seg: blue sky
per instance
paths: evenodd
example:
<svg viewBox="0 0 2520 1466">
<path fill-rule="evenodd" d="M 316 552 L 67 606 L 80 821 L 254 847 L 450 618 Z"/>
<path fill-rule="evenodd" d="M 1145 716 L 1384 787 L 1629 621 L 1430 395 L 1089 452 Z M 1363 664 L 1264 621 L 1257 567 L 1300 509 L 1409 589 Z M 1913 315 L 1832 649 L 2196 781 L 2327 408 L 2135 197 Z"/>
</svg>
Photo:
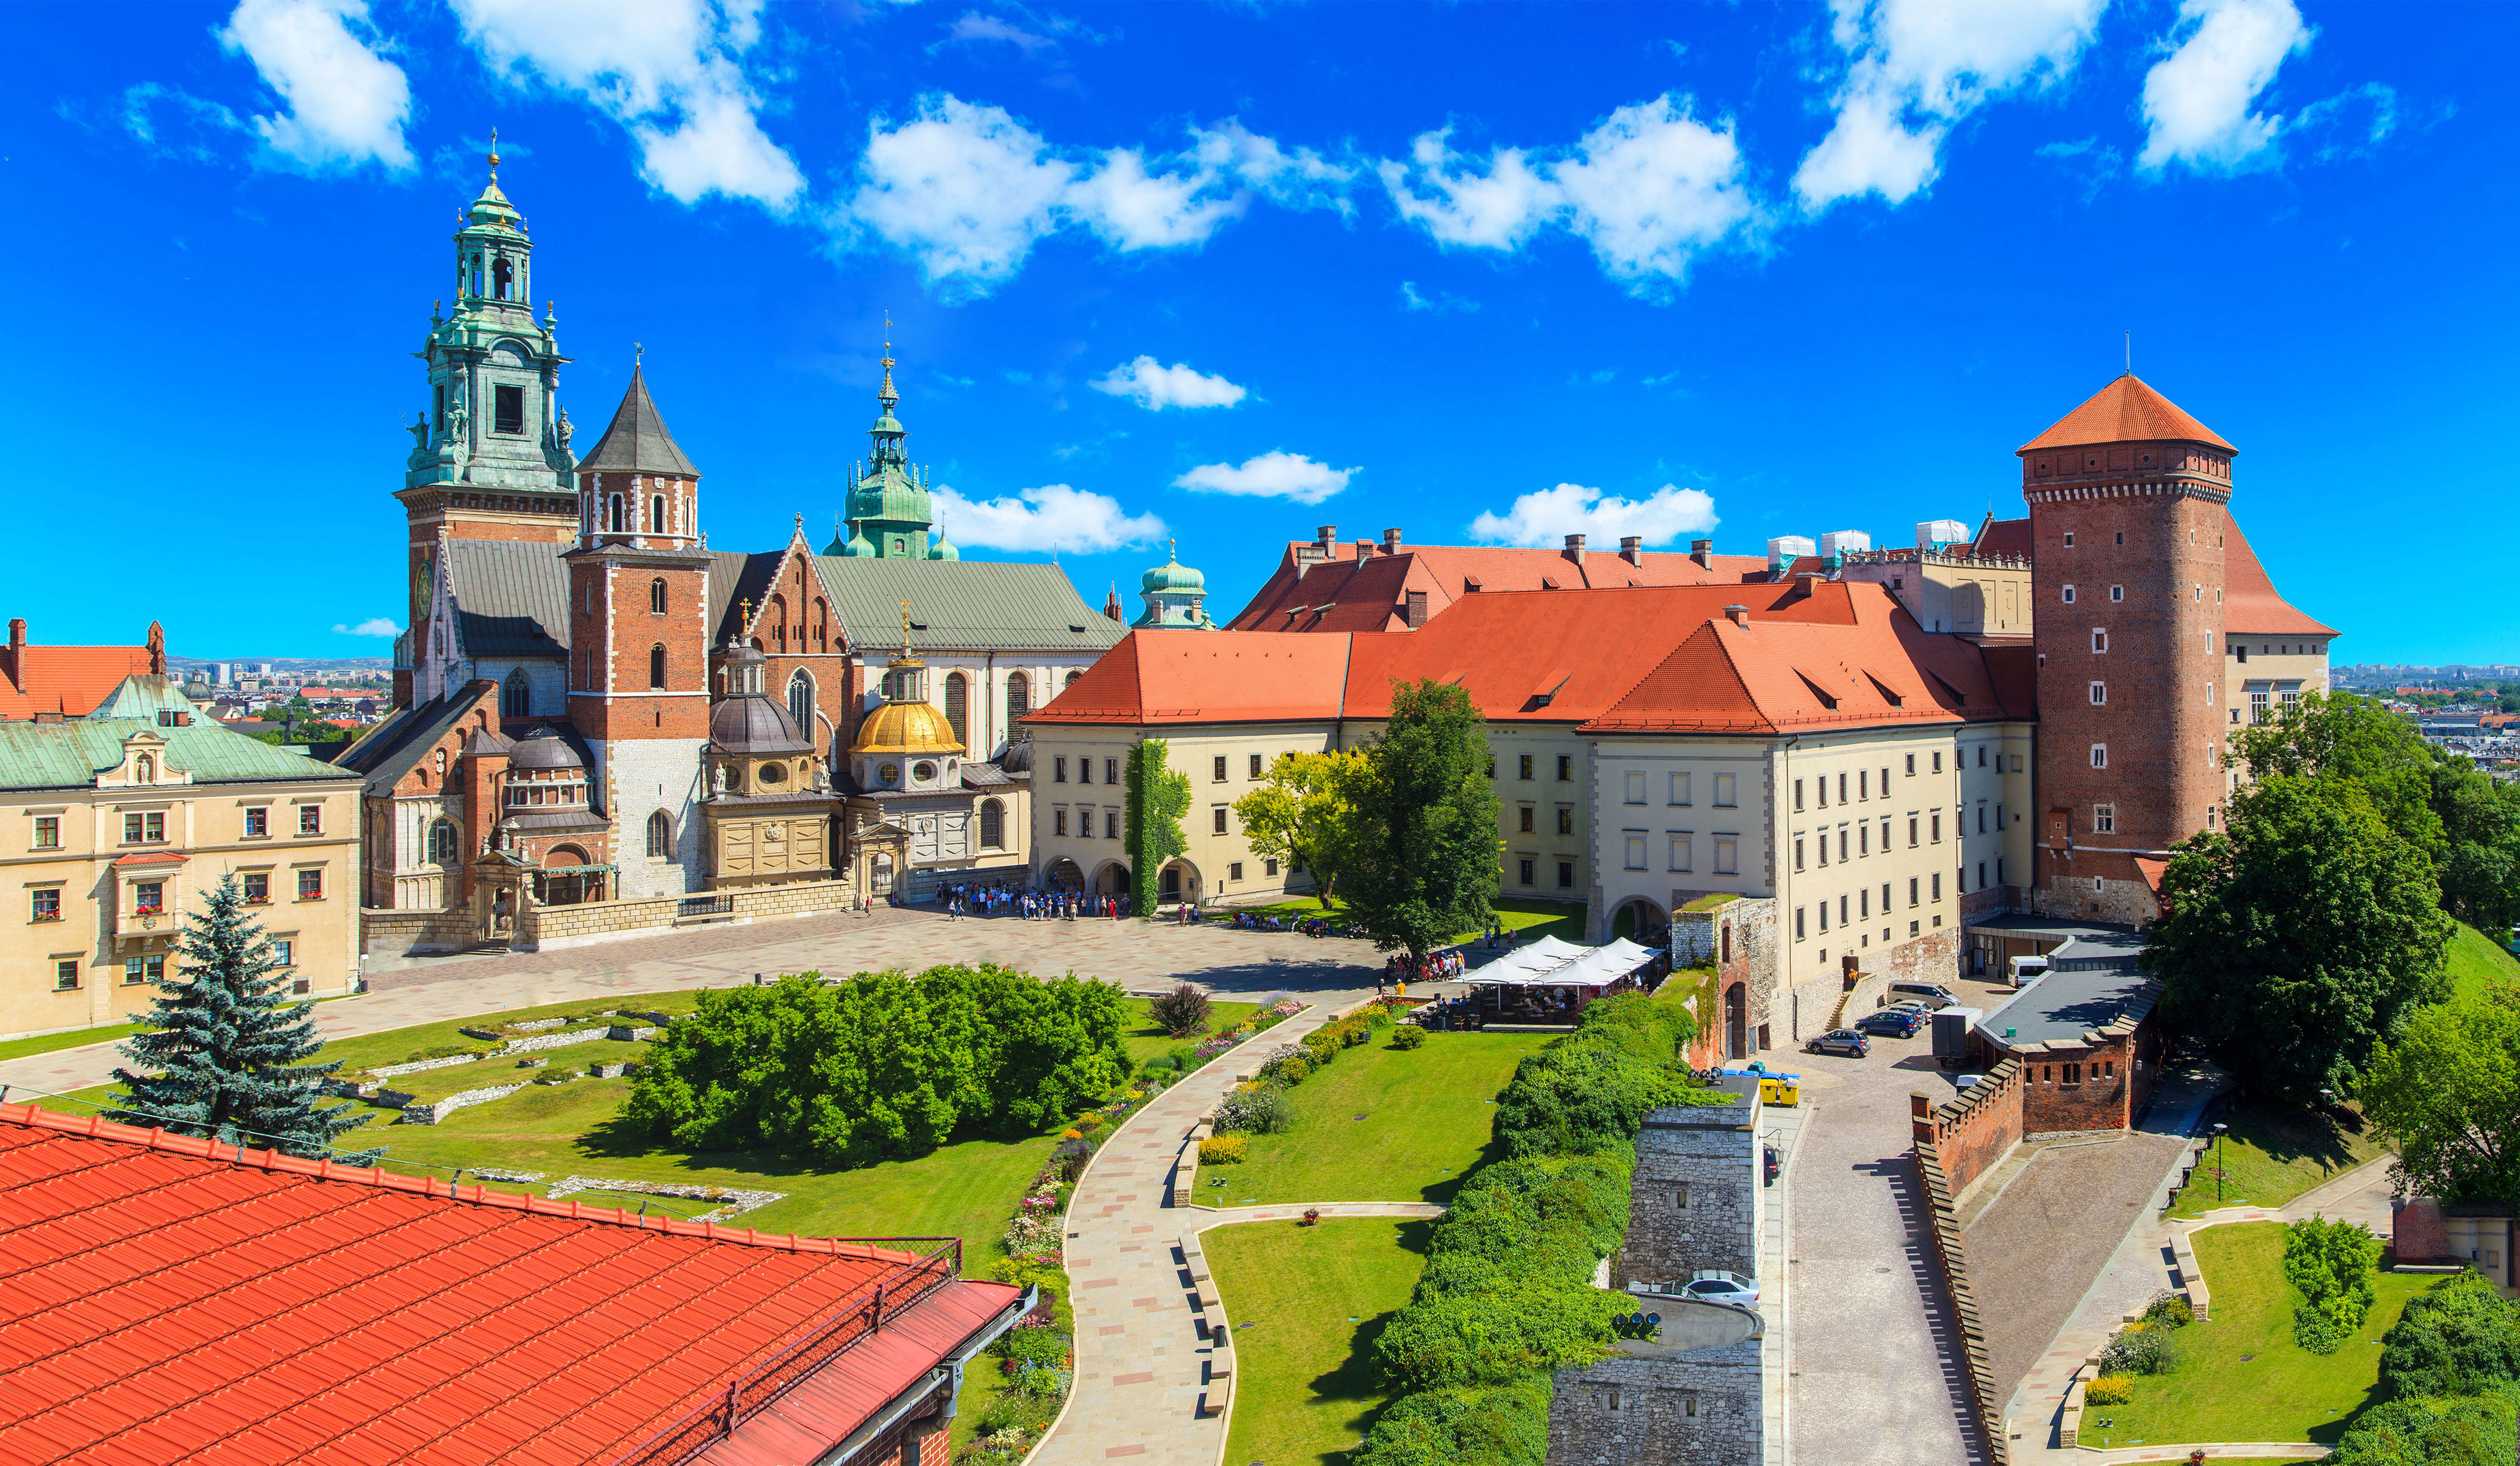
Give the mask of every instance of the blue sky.
<svg viewBox="0 0 2520 1466">
<path fill-rule="evenodd" d="M 2339 661 L 2520 661 L 2520 616 L 2507 593 L 2408 601 L 2406 587 L 2507 528 L 2514 344 L 2513 94 L 2498 61 L 2520 46 L 2520 7 L 2299 5 L 2289 0 L 1848 0 L 1829 6 L 1107 6 L 248 0 L 235 5 L 15 6 L 2 160 L 18 219 L 0 242 L 16 290 L 0 382 L 22 529 L 10 605 L 43 642 L 130 641 L 157 615 L 181 654 L 382 654 L 373 628 L 401 613 L 399 474 L 424 378 L 414 358 L 493 123 L 566 352 L 562 399 L 589 433 L 609 418 L 641 342 L 653 391 L 702 480 L 713 547 L 775 547 L 795 513 L 826 537 L 867 424 L 887 311 L 913 451 L 951 491 L 945 528 L 971 556 L 1060 558 L 1093 602 L 1179 544 L 1229 615 L 1315 524 L 1428 542 L 1554 543 L 1569 530 L 1754 553 L 1770 535 L 1856 528 L 1903 544 L 1918 519 L 2021 512 L 2013 449 L 2109 379 L 2132 331 L 2138 372 L 2240 448 L 2234 509 L 2290 600 L 2347 632 Z"/>
</svg>

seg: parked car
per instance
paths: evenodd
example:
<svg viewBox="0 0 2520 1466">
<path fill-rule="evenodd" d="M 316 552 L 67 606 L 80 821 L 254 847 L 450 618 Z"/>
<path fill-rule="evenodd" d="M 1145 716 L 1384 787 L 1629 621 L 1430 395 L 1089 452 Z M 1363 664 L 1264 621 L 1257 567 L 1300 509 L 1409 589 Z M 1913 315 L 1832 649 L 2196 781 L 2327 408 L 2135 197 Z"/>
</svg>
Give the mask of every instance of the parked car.
<svg viewBox="0 0 2520 1466">
<path fill-rule="evenodd" d="M 1703 1301 L 1743 1308 L 1754 1306 L 1759 1301 L 1759 1290 L 1755 1281 L 1725 1270 L 1708 1269 L 1695 1272 L 1682 1290 L 1687 1295 Z"/>
<path fill-rule="evenodd" d="M 1774 1186 L 1780 1171 L 1781 1159 L 1777 1147 L 1772 1144 L 1763 1144 L 1764 1185 Z"/>
<path fill-rule="evenodd" d="M 1864 1033 L 1854 1029 L 1836 1029 L 1822 1034 L 1806 1044 L 1806 1051 L 1817 1053 L 1841 1053 L 1864 1058 L 1868 1052 L 1868 1039 Z"/>
<path fill-rule="evenodd" d="M 1902 1006 L 1881 1009 L 1864 1016 L 1852 1026 L 1868 1035 L 1894 1037 L 1902 1039 L 1912 1038 L 1926 1022 L 1925 1015 L 1918 1010 Z"/>
<path fill-rule="evenodd" d="M 1893 1000 L 1918 1001 L 1932 1011 L 1957 1004 L 1959 1000 L 1957 996 L 1939 984 L 1918 982 L 1900 982 L 1889 985 L 1888 994 Z"/>
</svg>

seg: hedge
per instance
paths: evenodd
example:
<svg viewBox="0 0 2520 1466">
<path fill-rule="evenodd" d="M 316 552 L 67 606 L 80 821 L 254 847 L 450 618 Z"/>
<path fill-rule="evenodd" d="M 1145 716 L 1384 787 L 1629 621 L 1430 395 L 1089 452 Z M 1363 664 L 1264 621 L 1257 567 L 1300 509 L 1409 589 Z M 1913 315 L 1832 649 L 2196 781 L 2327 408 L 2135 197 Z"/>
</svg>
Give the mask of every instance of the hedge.
<svg viewBox="0 0 2520 1466">
<path fill-rule="evenodd" d="M 1592 1362 L 1614 1351 L 1613 1317 L 1631 1308 L 1626 1296 L 1591 1286 L 1597 1264 L 1623 1243 L 1628 1224 L 1635 1137 L 1648 1110 L 1690 1100 L 1693 1084 L 1681 1057 L 1695 1028 L 1677 992 L 1667 999 L 1629 995 L 1590 1004 L 1580 1029 L 1524 1059 L 1499 1102 L 1495 1133 L 1505 1155 L 1474 1170 L 1430 1237 L 1427 1263 L 1413 1296 L 1373 1344 L 1374 1364 L 1392 1397 L 1352 1460 L 1355 1466 L 1542 1466 L 1548 1455 L 1548 1417 L 1555 1371 Z"/>
</svg>

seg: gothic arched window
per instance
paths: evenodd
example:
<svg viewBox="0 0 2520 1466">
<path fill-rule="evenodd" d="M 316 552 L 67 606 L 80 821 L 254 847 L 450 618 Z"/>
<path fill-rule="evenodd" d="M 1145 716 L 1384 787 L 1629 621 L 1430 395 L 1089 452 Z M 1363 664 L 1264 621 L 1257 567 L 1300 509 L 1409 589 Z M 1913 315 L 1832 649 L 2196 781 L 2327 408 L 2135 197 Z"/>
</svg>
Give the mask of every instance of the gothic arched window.
<svg viewBox="0 0 2520 1466">
<path fill-rule="evenodd" d="M 661 535 L 667 532 L 667 502 L 664 496 L 657 495 L 651 498 L 650 512 L 649 533 Z"/>
<path fill-rule="evenodd" d="M 1010 673 L 1007 683 L 1007 720 L 1010 728 L 1030 710 L 1030 692 L 1029 680 L 1023 672 Z"/>
<path fill-rule="evenodd" d="M 458 841 L 456 829 L 452 822 L 441 818 L 431 825 L 428 836 L 428 858 L 432 863 L 441 866 L 454 866 L 458 860 Z"/>
<path fill-rule="evenodd" d="M 980 846 L 984 849 L 1002 849 L 1004 845 L 1004 811 L 1001 801 L 993 798 L 982 801 L 980 809 Z"/>
<path fill-rule="evenodd" d="M 650 858 L 669 858 L 673 852 L 672 823 L 665 811 L 657 810 L 650 816 L 646 825 L 646 849 Z"/>
<path fill-rule="evenodd" d="M 968 746 L 968 680 L 962 672 L 956 671 L 947 676 L 944 693 L 944 709 L 946 718 L 958 741 Z"/>
<path fill-rule="evenodd" d="M 622 497 L 618 494 L 612 494 L 608 501 L 607 531 L 613 533 L 624 533 L 624 507 Z"/>
<path fill-rule="evenodd" d="M 650 604 L 652 613 L 661 614 L 667 610 L 667 583 L 660 577 L 652 580 L 650 591 Z"/>
<path fill-rule="evenodd" d="M 531 709 L 530 689 L 520 668 L 513 671 L 503 684 L 501 703 L 502 716 L 510 718 L 529 717 Z"/>
<path fill-rule="evenodd" d="M 666 651 L 660 644 L 652 646 L 650 654 L 649 685 L 651 689 L 663 689 L 667 687 L 666 676 Z"/>
<path fill-rule="evenodd" d="M 791 675 L 787 689 L 788 707 L 800 733 L 811 742 L 815 711 L 815 689 L 811 678 L 801 669 Z"/>
</svg>

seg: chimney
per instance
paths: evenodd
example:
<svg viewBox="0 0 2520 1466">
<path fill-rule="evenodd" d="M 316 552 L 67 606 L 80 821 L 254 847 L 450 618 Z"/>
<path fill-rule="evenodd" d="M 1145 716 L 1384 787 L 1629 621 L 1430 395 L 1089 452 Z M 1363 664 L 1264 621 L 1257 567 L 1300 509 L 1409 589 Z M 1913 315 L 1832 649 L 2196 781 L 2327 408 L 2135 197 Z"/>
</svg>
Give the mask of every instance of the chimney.
<svg viewBox="0 0 2520 1466">
<path fill-rule="evenodd" d="M 1360 539 L 1356 543 L 1357 559 L 1361 562 L 1372 558 L 1376 549 L 1376 542 L 1370 539 Z"/>
<path fill-rule="evenodd" d="M 1332 549 L 1336 541 L 1336 527 L 1332 525 L 1320 525 L 1317 531 L 1317 544 L 1324 558 L 1330 557 Z"/>
<path fill-rule="evenodd" d="M 1565 536 L 1563 555 L 1580 568 L 1584 563 L 1586 537 L 1582 534 L 1570 534 Z"/>
<path fill-rule="evenodd" d="M 1734 604 L 1725 607 L 1725 614 L 1737 626 L 1747 628 L 1749 624 L 1749 616 L 1746 606 L 1741 604 Z"/>
<path fill-rule="evenodd" d="M 1405 609 L 1406 624 L 1413 629 L 1424 626 L 1429 618 L 1428 604 L 1429 597 L 1426 591 L 1410 591 L 1406 593 Z"/>
<path fill-rule="evenodd" d="M 1690 556 L 1701 568 L 1712 569 L 1713 544 L 1712 539 L 1697 539 L 1690 542 Z"/>
<path fill-rule="evenodd" d="M 1811 597 L 1828 577 L 1824 573 L 1814 571 L 1804 571 L 1795 576 L 1796 585 L 1794 594 L 1797 599 Z"/>
<path fill-rule="evenodd" d="M 25 649 L 27 634 L 27 621 L 23 618 L 12 618 L 9 623 L 9 648 L 14 658 Z"/>
<path fill-rule="evenodd" d="M 1383 532 L 1382 541 L 1384 554 L 1391 555 L 1400 555 L 1402 548 L 1402 529 L 1397 527 L 1388 528 Z"/>
<path fill-rule="evenodd" d="M 1642 536 L 1625 536 L 1620 539 L 1620 557 L 1634 565 L 1642 566 Z"/>
</svg>

